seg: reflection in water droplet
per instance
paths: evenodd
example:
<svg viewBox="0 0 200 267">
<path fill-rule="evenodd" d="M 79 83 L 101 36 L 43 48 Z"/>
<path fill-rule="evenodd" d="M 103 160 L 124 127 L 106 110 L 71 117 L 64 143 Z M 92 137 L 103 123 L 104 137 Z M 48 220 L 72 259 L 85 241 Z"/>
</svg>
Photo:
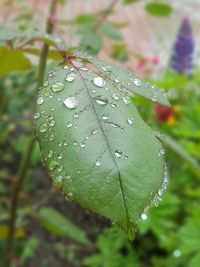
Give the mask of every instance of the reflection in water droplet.
<svg viewBox="0 0 200 267">
<path fill-rule="evenodd" d="M 70 96 L 66 98 L 63 103 L 64 103 L 65 106 L 70 109 L 75 109 L 78 105 L 78 101 L 76 97 L 74 96 Z"/>
<path fill-rule="evenodd" d="M 70 198 L 74 197 L 73 196 L 73 194 L 74 193 L 71 192 L 67 193 L 67 196 Z"/>
<path fill-rule="evenodd" d="M 128 156 L 124 156 L 124 159 L 127 160 L 128 158 Z"/>
<path fill-rule="evenodd" d="M 65 141 L 63 142 L 64 146 L 67 146 L 68 145 L 67 140 L 63 140 Z"/>
<path fill-rule="evenodd" d="M 41 124 L 40 128 L 40 132 L 44 133 L 45 132 L 46 132 L 48 128 L 47 123 L 42 123 L 44 124 Z"/>
<path fill-rule="evenodd" d="M 75 80 L 75 74 L 76 73 L 72 72 L 68 74 L 65 79 L 67 80 L 65 81 L 72 82 Z"/>
<path fill-rule="evenodd" d="M 95 164 L 97 167 L 101 166 L 102 162 L 101 163 L 101 158 L 100 157 L 96 160 Z"/>
<path fill-rule="evenodd" d="M 53 84 L 51 88 L 54 92 L 59 92 L 63 90 L 64 88 L 64 83 L 62 82 L 57 82 Z"/>
<path fill-rule="evenodd" d="M 40 113 L 35 113 L 34 115 L 34 119 L 38 119 L 40 117 Z"/>
<path fill-rule="evenodd" d="M 100 95 L 94 98 L 94 99 L 97 104 L 104 106 L 108 104 L 108 99 L 105 97 Z"/>
<path fill-rule="evenodd" d="M 121 158 L 122 154 L 122 152 L 118 150 L 114 150 L 116 151 L 114 153 L 117 158 Z"/>
<path fill-rule="evenodd" d="M 49 77 L 51 77 L 55 76 L 55 71 L 49 71 L 48 74 Z"/>
<path fill-rule="evenodd" d="M 178 250 L 174 250 L 173 252 L 173 256 L 176 258 L 180 257 L 182 254 L 182 252 L 181 251 L 177 249 Z"/>
<path fill-rule="evenodd" d="M 60 175 L 56 177 L 55 178 L 53 182 L 53 184 L 56 188 L 60 189 L 62 186 L 63 177 L 64 176 Z"/>
<path fill-rule="evenodd" d="M 41 105 L 42 103 L 43 105 L 44 100 L 45 99 L 41 96 L 40 95 L 37 99 L 37 104 Z"/>
<path fill-rule="evenodd" d="M 93 84 L 97 86 L 98 87 L 103 87 L 105 84 L 105 82 L 101 77 L 97 76 L 99 77 L 95 77 L 93 80 Z"/>
<path fill-rule="evenodd" d="M 132 117 L 130 118 L 127 119 L 128 124 L 133 125 L 134 120 Z"/>
</svg>

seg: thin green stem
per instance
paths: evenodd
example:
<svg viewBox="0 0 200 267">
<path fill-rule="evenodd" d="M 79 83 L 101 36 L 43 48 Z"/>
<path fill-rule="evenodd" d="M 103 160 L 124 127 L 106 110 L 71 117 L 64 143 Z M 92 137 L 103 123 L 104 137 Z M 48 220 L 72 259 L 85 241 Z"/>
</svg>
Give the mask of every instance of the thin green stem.
<svg viewBox="0 0 200 267">
<path fill-rule="evenodd" d="M 19 200 L 19 194 L 30 163 L 31 158 L 35 142 L 34 131 L 33 133 L 32 131 L 31 136 L 26 149 L 20 163 L 15 182 L 14 183 L 12 194 L 10 216 L 8 224 L 9 228 L 7 238 L 5 244 L 5 250 L 3 262 L 3 267 L 9 267 L 11 263 L 11 255 L 14 238 L 15 227 L 16 221 L 17 211 Z M 38 71 L 38 79 L 37 83 L 38 87 L 42 85 L 44 78 L 47 59 L 48 55 L 49 45 L 45 44 L 44 44 L 41 50 L 39 66 Z M 47 33 L 51 33 L 52 31 L 52 27 L 51 18 L 55 11 L 56 5 L 57 0 L 52 0 L 50 10 L 50 15 L 48 19 L 46 27 L 46 31 Z"/>
</svg>

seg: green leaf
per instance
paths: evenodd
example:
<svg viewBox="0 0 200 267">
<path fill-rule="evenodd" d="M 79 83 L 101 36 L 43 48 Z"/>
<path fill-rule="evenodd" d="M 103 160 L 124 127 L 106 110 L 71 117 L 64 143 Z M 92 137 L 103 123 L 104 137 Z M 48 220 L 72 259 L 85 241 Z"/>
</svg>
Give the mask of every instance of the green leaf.
<svg viewBox="0 0 200 267">
<path fill-rule="evenodd" d="M 9 50 L 8 48 L 4 47 L 0 47 L 0 63 L 1 61 L 0 68 L 0 76 L 4 75 L 12 71 L 24 71 L 30 69 L 31 67 L 30 61 L 24 56 L 22 52 L 18 51 Z"/>
<path fill-rule="evenodd" d="M 139 91 L 131 79 L 130 73 L 113 65 L 109 65 L 109 75 L 104 72 L 104 79 L 101 72 L 97 73 L 80 67 L 60 67 L 51 71 L 37 99 L 36 128 L 43 160 L 51 175 L 55 186 L 61 189 L 65 196 L 79 203 L 84 207 L 117 222 L 132 239 L 133 236 L 133 225 L 138 222 L 144 209 L 152 200 L 163 182 L 164 172 L 164 159 L 159 153 L 161 146 L 149 127 L 141 118 L 135 106 L 131 102 L 126 90 L 122 86 L 122 84 Z M 98 66 L 108 67 L 105 63 L 97 61 Z M 141 91 L 145 89 L 142 81 Z M 113 80 L 115 74 L 119 80 Z"/>
<path fill-rule="evenodd" d="M 200 166 L 198 162 L 177 142 L 169 136 L 165 135 L 160 135 L 160 134 L 156 136 L 168 147 L 174 152 L 188 164 L 190 168 L 196 176 L 197 175 L 200 179 Z"/>
<path fill-rule="evenodd" d="M 147 3 L 145 7 L 146 11 L 150 14 L 154 16 L 163 17 L 169 16 L 171 14 L 172 10 L 171 6 L 170 5 L 166 3 L 153 1 L 154 2 Z"/>
<path fill-rule="evenodd" d="M 123 3 L 126 4 L 132 4 L 137 2 L 141 0 L 123 0 Z"/>
<path fill-rule="evenodd" d="M 112 82 L 116 82 L 117 83 L 117 87 L 122 87 L 131 93 L 134 93 L 144 97 L 154 102 L 158 103 L 162 105 L 170 106 L 168 99 L 164 90 L 162 90 L 147 82 L 143 81 L 137 77 L 131 72 L 127 70 L 123 69 L 118 65 L 110 63 L 109 64 L 103 61 L 96 59 L 95 57 L 89 56 L 86 54 L 78 52 L 79 53 L 75 52 L 74 55 L 82 59 L 87 60 L 93 64 L 101 74 L 102 75 Z"/>
<path fill-rule="evenodd" d="M 82 39 L 80 40 L 79 49 L 83 51 L 86 51 L 92 54 L 97 54 L 100 50 L 102 46 L 102 42 L 100 36 L 91 32 L 87 32 L 89 33 L 83 35 Z"/>
<path fill-rule="evenodd" d="M 112 56 L 113 58 L 122 62 L 124 62 L 128 60 L 129 56 L 126 50 L 126 48 L 124 44 L 115 44 L 113 45 L 112 46 Z"/>
<path fill-rule="evenodd" d="M 122 36 L 119 30 L 111 24 L 109 23 L 103 23 L 100 28 L 101 28 L 101 30 L 103 33 L 104 34 L 108 37 L 115 40 L 121 40 L 122 38 Z"/>
<path fill-rule="evenodd" d="M 69 237 L 76 241 L 84 244 L 88 244 L 89 242 L 84 231 L 71 222 L 65 217 L 62 214 L 51 208 L 41 208 L 39 212 L 39 216 L 40 222 L 44 228 L 56 235 L 62 236 L 64 235 Z"/>
</svg>

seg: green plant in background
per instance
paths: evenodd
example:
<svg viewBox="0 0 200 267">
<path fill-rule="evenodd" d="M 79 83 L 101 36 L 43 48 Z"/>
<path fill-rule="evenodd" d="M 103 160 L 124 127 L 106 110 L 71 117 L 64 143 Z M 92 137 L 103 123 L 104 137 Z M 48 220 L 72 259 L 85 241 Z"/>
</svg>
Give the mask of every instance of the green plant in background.
<svg viewBox="0 0 200 267">
<path fill-rule="evenodd" d="M 23 221 L 26 216 L 36 216 L 45 229 L 57 236 L 68 236 L 95 254 L 86 257 L 82 264 L 86 266 L 156 266 L 170 266 L 195 267 L 199 261 L 198 230 L 199 211 L 194 201 L 199 201 L 198 177 L 200 172 L 198 163 L 195 157 L 199 160 L 198 145 L 198 128 L 195 124 L 199 115 L 197 92 L 190 88 L 199 83 L 197 74 L 191 81 L 183 76 L 168 74 L 159 81 L 152 81 L 157 85 L 167 89 L 173 88 L 180 79 L 180 87 L 184 85 L 181 110 L 182 118 L 176 117 L 177 125 L 173 128 L 166 124 L 161 125 L 153 120 L 152 106 L 144 98 L 168 106 L 167 98 L 162 91 L 116 65 L 103 62 L 88 54 L 67 50 L 61 39 L 52 34 L 52 20 L 48 19 L 47 34 L 28 30 L 22 31 L 1 28 L 0 37 L 2 44 L 1 53 L 6 56 L 7 61 L 2 61 L 1 76 L 11 71 L 30 70 L 22 74 L 11 74 L 10 78 L 3 78 L 1 104 L 1 134 L 2 144 L 8 145 L 9 138 L 22 128 L 26 132 L 21 136 L 17 135 L 11 145 L 12 154 L 6 151 L 3 156 L 3 162 L 7 164 L 24 153 L 13 188 L 10 224 L 0 227 L 0 235 L 4 232 L 6 252 L 3 267 L 11 265 L 13 240 L 23 235 Z M 35 114 L 37 133 L 41 148 L 42 158 L 52 177 L 54 186 L 63 192 L 67 199 L 79 202 L 82 206 L 105 216 L 121 226 L 131 240 L 135 234 L 135 240 L 132 245 L 122 231 L 114 226 L 103 231 L 98 237 L 95 251 L 84 231 L 73 224 L 65 217 L 53 209 L 45 208 L 31 207 L 31 210 L 20 208 L 17 218 L 16 214 L 22 183 L 30 164 L 34 165 L 39 161 L 38 146 L 34 145 L 33 129 L 30 120 L 30 113 L 25 113 L 28 108 Z M 76 18 L 77 33 L 81 36 L 79 49 L 95 54 L 101 49 L 102 43 L 100 38 L 104 35 L 121 42 L 121 35 L 115 25 L 106 22 L 105 18 L 111 13 L 116 1 L 112 1 L 110 6 L 96 16 L 82 15 Z M 167 150 L 167 160 L 172 176 L 169 188 L 158 208 L 144 209 L 153 201 L 155 205 L 161 197 L 166 181 L 162 184 L 165 171 L 163 156 L 164 152 L 159 143 L 158 138 L 183 159 L 181 167 L 175 155 Z M 24 265 L 34 254 L 41 241 L 31 236 L 20 249 L 20 259 Z M 158 129 L 180 139 L 182 146 L 171 138 L 152 131 L 141 118 L 136 109 L 136 103 L 146 121 Z M 38 78 L 28 59 L 24 56 L 24 52 L 40 56 Z M 126 49 L 121 43 L 115 45 L 113 57 L 122 61 L 126 59 Z M 73 256 L 78 246 L 70 248 L 67 252 L 74 265 L 80 266 Z M 41 51 L 30 44 L 38 40 L 44 43 Z M 44 81 L 45 66 L 47 58 L 57 60 L 47 66 L 46 77 Z M 37 111 L 32 100 L 37 94 L 36 86 L 40 88 L 37 100 Z M 55 10 L 56 1 L 53 1 L 50 10 L 50 19 Z M 0 174 L 5 179 L 10 179 L 6 168 Z M 172 99 L 173 106 L 180 102 L 179 94 Z M 8 214 L 2 213 L 0 220 L 8 220 Z M 63 257 L 63 248 L 57 246 L 57 250 Z M 135 232 L 136 225 L 140 220 L 139 233 Z M 4 183 L 0 183 L 0 191 L 5 191 Z M 21 64 L 13 64 L 13 57 Z M 189 117 L 197 117 L 194 124 Z M 153 14 L 152 7 L 146 10 Z M 57 49 L 49 51 L 49 46 Z M 127 4 L 136 1 L 123 1 Z M 14 122 L 18 121 L 17 130 Z M 22 148 L 25 143 L 27 150 Z"/>
</svg>

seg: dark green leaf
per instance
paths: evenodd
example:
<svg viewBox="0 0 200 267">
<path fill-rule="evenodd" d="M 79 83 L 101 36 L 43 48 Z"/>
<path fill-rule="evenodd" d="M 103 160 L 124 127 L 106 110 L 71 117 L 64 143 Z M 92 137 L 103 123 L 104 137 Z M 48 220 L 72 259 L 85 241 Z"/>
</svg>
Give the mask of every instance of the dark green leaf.
<svg viewBox="0 0 200 267">
<path fill-rule="evenodd" d="M 89 242 L 84 231 L 71 222 L 65 217 L 62 214 L 51 208 L 41 208 L 39 212 L 39 217 L 40 221 L 44 228 L 45 228 L 49 231 L 57 235 L 59 235 L 64 236 L 62 235 L 68 236 L 71 238 L 76 241 L 84 244 L 88 244 Z"/>
<path fill-rule="evenodd" d="M 100 214 L 118 223 L 131 238 L 133 237 L 133 225 L 138 222 L 145 207 L 149 204 L 156 194 L 162 183 L 165 171 L 164 160 L 160 154 L 161 146 L 149 127 L 141 118 L 136 108 L 131 102 L 122 84 L 126 85 L 133 91 L 138 91 L 140 95 L 144 90 L 153 92 L 153 89 L 144 87 L 144 81 L 138 88 L 134 84 L 134 75 L 114 65 L 109 65 L 100 61 L 94 61 L 100 70 L 103 66 L 104 71 L 97 74 L 84 68 L 64 66 L 51 71 L 40 93 L 37 101 L 36 126 L 42 157 L 55 185 L 62 190 L 69 199 L 79 202 L 82 206 Z M 159 93 L 159 101 L 166 102 L 166 98 Z M 88 55 L 87 60 L 94 59 Z"/>
<path fill-rule="evenodd" d="M 102 42 L 100 36 L 91 32 L 86 33 L 88 34 L 83 35 L 82 39 L 80 40 L 79 49 L 85 51 L 86 51 L 92 54 L 97 54 L 100 50 L 102 46 Z"/>
<path fill-rule="evenodd" d="M 154 16 L 163 17 L 169 16 L 171 14 L 172 10 L 171 6 L 169 4 L 161 2 L 158 2 L 154 1 L 156 2 L 151 2 L 146 4 L 145 8 L 148 13 Z"/>
</svg>

